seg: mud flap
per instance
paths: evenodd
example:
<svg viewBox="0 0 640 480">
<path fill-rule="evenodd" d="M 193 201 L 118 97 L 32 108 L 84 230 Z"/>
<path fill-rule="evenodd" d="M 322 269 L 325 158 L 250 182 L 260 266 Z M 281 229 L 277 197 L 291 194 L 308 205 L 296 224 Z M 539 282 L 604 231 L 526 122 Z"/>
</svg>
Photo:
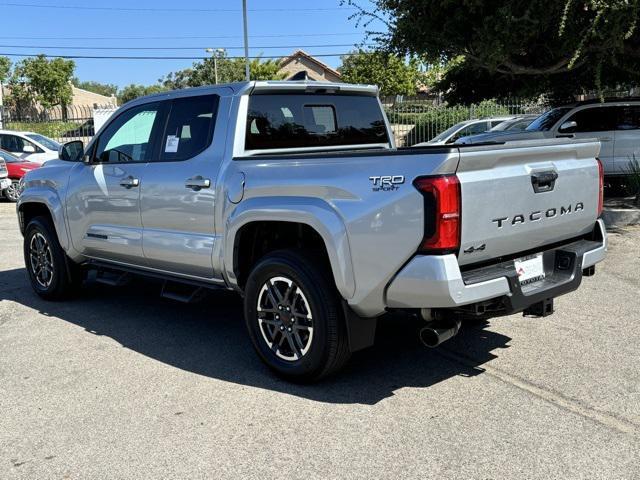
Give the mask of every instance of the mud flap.
<svg viewBox="0 0 640 480">
<path fill-rule="evenodd" d="M 355 352 L 372 346 L 374 343 L 377 324 L 377 318 L 364 318 L 357 315 L 343 299 L 342 303 L 348 338 L 350 351 Z"/>
</svg>

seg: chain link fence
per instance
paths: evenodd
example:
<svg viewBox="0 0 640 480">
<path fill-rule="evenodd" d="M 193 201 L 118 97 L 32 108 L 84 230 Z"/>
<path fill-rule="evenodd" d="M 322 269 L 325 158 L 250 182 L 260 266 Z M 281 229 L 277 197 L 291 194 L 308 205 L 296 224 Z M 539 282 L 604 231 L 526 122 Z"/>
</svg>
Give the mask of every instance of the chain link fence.
<svg viewBox="0 0 640 480">
<path fill-rule="evenodd" d="M 512 116 L 527 114 L 540 114 L 550 108 L 546 101 L 528 102 L 516 100 L 488 100 L 475 104 L 464 106 L 450 106 L 436 99 L 430 99 L 422 97 L 385 97 L 381 99 L 395 137 L 397 146 L 411 146 L 431 139 L 450 127 L 465 120 Z"/>
</svg>

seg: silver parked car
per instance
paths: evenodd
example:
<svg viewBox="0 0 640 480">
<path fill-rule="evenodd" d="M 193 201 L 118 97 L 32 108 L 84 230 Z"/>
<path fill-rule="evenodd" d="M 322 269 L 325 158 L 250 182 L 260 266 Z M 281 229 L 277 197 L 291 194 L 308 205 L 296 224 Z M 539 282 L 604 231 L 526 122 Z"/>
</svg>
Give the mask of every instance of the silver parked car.
<svg viewBox="0 0 640 480">
<path fill-rule="evenodd" d="M 492 132 L 497 131 L 522 131 L 526 129 L 538 115 L 536 114 L 524 114 L 504 121 L 489 130 Z"/>
<path fill-rule="evenodd" d="M 602 103 L 596 100 L 586 101 L 555 108 L 543 114 L 536 119 L 522 132 L 505 131 L 499 132 L 491 132 L 460 138 L 456 143 L 465 144 L 549 138 L 597 138 L 601 144 L 599 157 L 604 167 L 605 176 L 620 177 L 629 173 L 629 163 L 634 157 L 640 159 L 640 99 L 609 99 Z"/>
<path fill-rule="evenodd" d="M 428 141 L 417 144 L 414 146 L 437 145 L 442 145 L 455 143 L 459 138 L 486 132 L 507 120 L 513 119 L 513 116 L 500 117 L 480 119 L 473 119 L 460 122 L 447 129 Z"/>
</svg>

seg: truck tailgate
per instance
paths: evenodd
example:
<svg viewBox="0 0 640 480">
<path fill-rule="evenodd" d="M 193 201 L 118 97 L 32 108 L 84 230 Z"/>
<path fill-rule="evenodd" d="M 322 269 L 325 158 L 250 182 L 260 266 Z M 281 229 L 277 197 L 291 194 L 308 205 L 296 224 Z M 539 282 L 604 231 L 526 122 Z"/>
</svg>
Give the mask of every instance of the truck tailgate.
<svg viewBox="0 0 640 480">
<path fill-rule="evenodd" d="M 599 172 L 596 158 L 601 146 L 596 140 L 570 141 L 563 139 L 539 141 L 518 141 L 505 144 L 460 148 L 460 160 L 456 172 L 461 185 L 462 210 L 461 215 L 461 244 L 458 263 L 464 265 L 481 262 L 528 251 L 585 234 L 592 230 L 598 214 L 599 186 Z"/>
</svg>

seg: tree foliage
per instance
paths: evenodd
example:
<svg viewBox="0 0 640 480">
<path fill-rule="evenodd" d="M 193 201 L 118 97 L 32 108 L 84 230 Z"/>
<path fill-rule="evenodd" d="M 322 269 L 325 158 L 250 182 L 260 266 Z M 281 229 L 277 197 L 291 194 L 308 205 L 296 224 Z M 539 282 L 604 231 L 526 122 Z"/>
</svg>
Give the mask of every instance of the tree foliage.
<svg viewBox="0 0 640 480">
<path fill-rule="evenodd" d="M 160 80 L 161 84 L 168 89 L 176 89 L 216 84 L 214 58 L 208 58 L 200 62 L 195 62 L 191 68 L 170 73 Z M 245 60 L 241 58 L 230 58 L 222 56 L 216 59 L 218 76 L 218 83 L 227 83 L 243 81 L 245 77 Z M 278 72 L 280 68 L 278 61 L 272 60 L 263 61 L 257 57 L 250 62 L 250 75 L 252 80 L 274 80 L 283 79 L 285 75 Z"/>
<path fill-rule="evenodd" d="M 342 64 L 339 68 L 342 80 L 349 83 L 373 84 L 379 86 L 382 95 L 410 95 L 415 94 L 422 77 L 417 60 L 413 57 L 407 62 L 399 56 L 379 51 L 365 51 L 359 50 L 342 58 Z"/>
<path fill-rule="evenodd" d="M 117 85 L 111 84 L 107 84 L 95 81 L 80 81 L 76 76 L 72 80 L 73 85 L 78 88 L 109 97 L 117 94 L 118 89 Z"/>
<path fill-rule="evenodd" d="M 0 56 L 0 84 L 4 83 L 9 77 L 11 69 L 11 64 L 12 64 L 11 60 L 7 57 L 3 56 Z"/>
<path fill-rule="evenodd" d="M 30 105 L 38 104 L 45 108 L 49 108 L 60 105 L 64 106 L 71 102 L 72 94 L 71 81 L 75 66 L 73 61 L 60 58 L 49 59 L 41 55 L 33 58 L 27 58 L 16 64 L 10 79 L 11 94 L 8 101 L 18 105 Z"/>
<path fill-rule="evenodd" d="M 138 84 L 131 84 L 126 86 L 119 92 L 118 97 L 119 104 L 123 104 L 127 102 L 135 99 L 139 97 L 152 94 L 161 92 L 167 90 L 166 88 L 160 85 L 156 85 L 146 86 Z"/>
<path fill-rule="evenodd" d="M 550 93 L 558 99 L 586 90 L 614 88 L 637 83 L 640 78 L 640 34 L 637 28 L 640 6 L 640 0 L 502 0 L 490 2 L 483 0 L 467 0 L 463 2 L 435 0 L 373 0 L 374 8 L 359 6 L 358 0 L 348 0 L 359 8 L 358 19 L 371 27 L 376 19 L 387 24 L 388 32 L 370 32 L 370 36 L 379 42 L 382 47 L 401 55 L 417 55 L 434 64 L 445 63 L 455 58 L 464 59 L 442 77 L 440 87 L 448 92 L 450 99 L 467 102 L 490 97 L 511 95 L 532 96 L 542 93 Z"/>
</svg>

